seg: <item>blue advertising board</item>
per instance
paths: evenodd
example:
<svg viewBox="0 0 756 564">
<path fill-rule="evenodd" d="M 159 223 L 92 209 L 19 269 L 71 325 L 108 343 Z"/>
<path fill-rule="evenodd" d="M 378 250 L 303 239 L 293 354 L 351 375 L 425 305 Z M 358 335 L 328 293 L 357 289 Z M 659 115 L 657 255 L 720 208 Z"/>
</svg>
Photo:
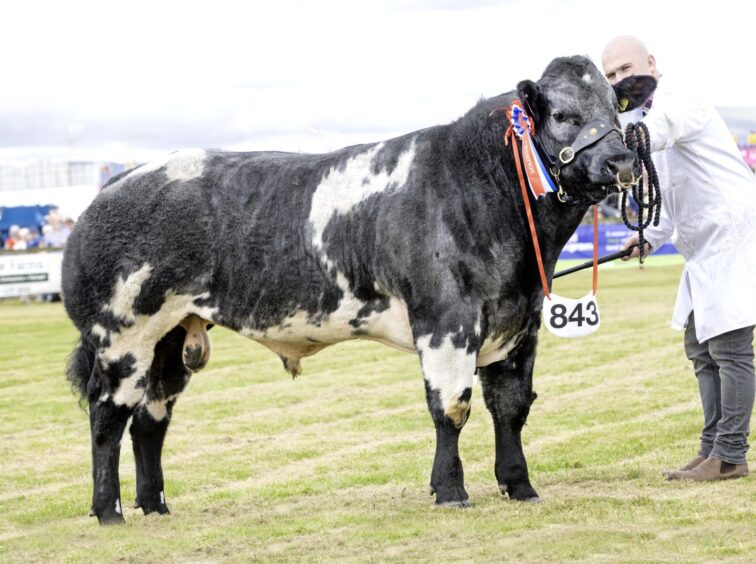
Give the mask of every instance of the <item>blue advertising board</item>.
<svg viewBox="0 0 756 564">
<path fill-rule="evenodd" d="M 581 224 L 565 246 L 559 258 L 563 259 L 589 259 L 593 257 L 593 224 Z M 599 224 L 599 256 L 601 256 L 621 250 L 625 239 L 633 232 L 620 223 Z M 654 251 L 654 254 L 678 254 L 677 250 L 671 242 Z"/>
</svg>

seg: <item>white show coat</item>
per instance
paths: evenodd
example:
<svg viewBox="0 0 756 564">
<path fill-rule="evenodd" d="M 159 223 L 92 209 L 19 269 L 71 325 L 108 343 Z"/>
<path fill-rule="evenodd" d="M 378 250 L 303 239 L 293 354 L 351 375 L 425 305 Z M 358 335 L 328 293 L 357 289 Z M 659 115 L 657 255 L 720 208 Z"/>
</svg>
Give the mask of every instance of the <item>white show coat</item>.
<svg viewBox="0 0 756 564">
<path fill-rule="evenodd" d="M 726 332 L 756 324 L 756 197 L 756 178 L 745 162 L 727 126 L 713 107 L 699 102 L 687 91 L 675 91 L 668 78 L 662 77 L 654 94 L 652 106 L 642 121 L 649 129 L 652 155 L 661 186 L 662 210 L 659 226 L 647 228 L 644 235 L 653 248 L 658 248 L 671 237 L 686 262 L 679 286 L 671 327 L 680 330 L 684 329 L 691 310 L 695 313 L 696 337 L 702 342 Z"/>
</svg>

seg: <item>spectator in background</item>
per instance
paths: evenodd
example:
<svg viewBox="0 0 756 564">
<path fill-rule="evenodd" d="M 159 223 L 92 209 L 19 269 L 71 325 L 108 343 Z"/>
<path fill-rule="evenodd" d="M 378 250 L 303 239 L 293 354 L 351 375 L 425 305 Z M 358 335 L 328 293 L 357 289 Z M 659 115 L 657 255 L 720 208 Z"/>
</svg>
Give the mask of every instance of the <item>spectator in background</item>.
<svg viewBox="0 0 756 564">
<path fill-rule="evenodd" d="M 18 230 L 18 237 L 14 244 L 12 248 L 14 250 L 26 250 L 28 247 L 28 243 L 30 232 L 29 228 L 25 227 Z"/>
<path fill-rule="evenodd" d="M 42 242 L 42 237 L 39 231 L 36 227 L 29 227 L 29 233 L 27 239 L 27 248 L 29 249 L 41 247 L 40 246 Z"/>
<path fill-rule="evenodd" d="M 42 249 L 48 247 L 47 240 L 48 242 L 48 237 L 52 230 L 52 226 L 48 224 L 42 225 L 42 231 L 41 240 L 39 245 Z"/>
<path fill-rule="evenodd" d="M 75 222 L 72 218 L 68 217 L 66 217 L 63 222 L 64 226 L 68 231 L 69 236 L 73 230 L 75 226 Z"/>
<path fill-rule="evenodd" d="M 12 225 L 9 230 L 9 234 L 5 241 L 3 246 L 5 250 L 12 250 L 19 239 L 19 235 L 20 227 L 17 225 Z"/>
<path fill-rule="evenodd" d="M 43 228 L 44 238 L 44 247 L 63 247 L 70 233 L 70 229 L 62 222 L 57 209 L 51 209 L 46 219 L 47 223 Z M 45 229 L 45 227 L 49 227 L 49 229 Z"/>
</svg>

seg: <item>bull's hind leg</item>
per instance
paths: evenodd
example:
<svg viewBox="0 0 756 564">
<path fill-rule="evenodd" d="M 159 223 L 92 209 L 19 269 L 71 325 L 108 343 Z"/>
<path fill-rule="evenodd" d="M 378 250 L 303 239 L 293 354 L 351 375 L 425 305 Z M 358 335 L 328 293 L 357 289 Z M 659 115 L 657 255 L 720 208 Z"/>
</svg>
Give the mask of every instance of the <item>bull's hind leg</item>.
<svg viewBox="0 0 756 564">
<path fill-rule="evenodd" d="M 430 483 L 431 494 L 436 494 L 436 505 L 460 507 L 469 507 L 468 495 L 464 487 L 464 474 L 458 448 L 459 435 L 468 418 L 470 410 L 471 389 L 475 366 L 475 355 L 467 352 L 467 346 L 456 346 L 450 335 L 436 343 L 429 337 L 418 339 L 417 346 L 421 356 L 421 362 L 425 380 L 426 396 L 429 410 L 436 429 L 436 449 Z"/>
<path fill-rule="evenodd" d="M 525 423 L 536 394 L 532 390 L 532 376 L 537 337 L 534 333 L 526 336 L 505 360 L 480 369 L 479 376 L 485 403 L 493 418 L 496 449 L 495 474 L 502 494 L 508 494 L 509 499 L 537 501 L 539 496 L 530 484 L 527 465 L 521 442 L 521 430 Z"/>
<path fill-rule="evenodd" d="M 165 436 L 171 419 L 173 406 L 178 396 L 188 383 L 191 373 L 186 367 L 182 359 L 185 346 L 186 330 L 181 325 L 170 331 L 155 347 L 155 354 L 148 376 L 148 386 L 144 399 L 135 412 L 130 429 L 136 466 L 137 491 L 135 507 L 141 507 L 145 515 L 154 512 L 162 514 L 170 513 L 165 501 L 161 454 Z"/>
<path fill-rule="evenodd" d="M 107 524 L 123 522 L 122 505 L 120 496 L 119 463 L 121 441 L 128 419 L 134 411 L 134 405 L 116 404 L 108 390 L 105 380 L 105 374 L 113 375 L 115 369 L 111 366 L 107 373 L 98 362 L 90 379 L 87 390 L 89 401 L 94 486 L 91 510 L 91 514 L 96 515 L 101 524 Z"/>
</svg>

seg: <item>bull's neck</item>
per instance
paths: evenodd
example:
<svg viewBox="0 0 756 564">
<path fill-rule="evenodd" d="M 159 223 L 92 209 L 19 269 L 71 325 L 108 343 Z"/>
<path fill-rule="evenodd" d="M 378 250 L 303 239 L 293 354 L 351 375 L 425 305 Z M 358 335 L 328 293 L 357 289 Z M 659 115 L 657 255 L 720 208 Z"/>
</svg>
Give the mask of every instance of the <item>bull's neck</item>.
<svg viewBox="0 0 756 564">
<path fill-rule="evenodd" d="M 484 128 L 463 118 L 454 125 L 456 130 L 448 139 L 448 148 L 452 157 L 459 162 L 457 168 L 464 177 L 459 184 L 464 193 L 462 198 L 470 208 L 470 216 L 486 222 L 493 243 L 504 243 L 506 247 L 511 248 L 512 242 L 517 241 L 527 247 L 527 257 L 533 257 L 533 246 L 520 184 L 511 145 L 504 145 L 504 128 Z M 562 249 L 576 229 L 587 210 L 588 205 L 574 205 L 561 203 L 554 192 L 531 203 L 535 225 L 545 268 L 550 277 Z M 476 193 L 470 193 L 473 186 Z"/>
</svg>

